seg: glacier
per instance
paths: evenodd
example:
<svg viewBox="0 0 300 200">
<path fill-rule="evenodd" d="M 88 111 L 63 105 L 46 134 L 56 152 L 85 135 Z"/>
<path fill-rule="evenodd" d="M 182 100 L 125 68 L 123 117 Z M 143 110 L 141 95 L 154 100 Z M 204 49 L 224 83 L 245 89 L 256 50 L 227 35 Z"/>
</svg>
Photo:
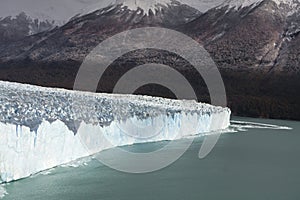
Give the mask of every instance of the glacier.
<svg viewBox="0 0 300 200">
<path fill-rule="evenodd" d="M 230 124 L 230 109 L 201 103 L 191 100 L 174 100 L 147 96 L 95 93 L 42 87 L 24 84 L 0 81 L 0 183 L 21 179 L 44 170 L 52 168 L 96 153 L 114 147 L 142 143 L 178 139 L 193 135 L 203 134 L 227 128 Z"/>
</svg>

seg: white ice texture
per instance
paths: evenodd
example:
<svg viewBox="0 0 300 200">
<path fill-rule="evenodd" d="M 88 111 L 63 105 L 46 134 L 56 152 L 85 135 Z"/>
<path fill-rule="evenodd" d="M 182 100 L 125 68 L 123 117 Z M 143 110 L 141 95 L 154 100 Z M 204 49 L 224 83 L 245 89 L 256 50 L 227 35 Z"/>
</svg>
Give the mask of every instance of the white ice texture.
<svg viewBox="0 0 300 200">
<path fill-rule="evenodd" d="M 61 89 L 47 88 L 16 83 L 4 82 L 0 81 L 0 182 L 8 182 L 29 176 L 38 172 L 88 156 L 112 147 L 142 143 L 178 139 L 193 135 L 202 134 L 227 128 L 230 123 L 230 115 L 231 111 L 227 108 L 217 107 L 189 100 L 172 100 L 155 97 L 130 95 L 104 94 L 74 91 Z"/>
</svg>

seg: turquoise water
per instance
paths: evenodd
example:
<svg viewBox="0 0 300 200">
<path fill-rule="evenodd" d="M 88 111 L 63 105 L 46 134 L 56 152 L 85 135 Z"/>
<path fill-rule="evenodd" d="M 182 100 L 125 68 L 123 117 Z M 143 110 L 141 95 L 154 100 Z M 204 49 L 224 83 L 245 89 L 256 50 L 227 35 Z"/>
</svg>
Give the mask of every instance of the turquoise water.
<svg viewBox="0 0 300 200">
<path fill-rule="evenodd" d="M 33 200 L 37 199 L 54 200 L 60 199 L 65 200 L 115 200 L 126 199 L 130 200 L 159 199 L 167 200 L 184 199 L 211 199 L 216 200 L 220 199 L 231 200 L 235 199 L 252 200 L 266 199 L 275 200 L 300 200 L 300 122 L 244 118 L 237 118 L 233 120 L 264 123 L 291 127 L 292 130 L 278 130 L 263 126 L 255 128 L 251 125 L 235 123 L 239 130 L 235 133 L 224 133 L 211 153 L 204 159 L 200 160 L 197 155 L 204 137 L 197 137 L 193 144 L 181 158 L 170 166 L 162 170 L 146 174 L 128 174 L 116 171 L 105 166 L 95 159 L 81 161 L 78 166 L 73 167 L 69 165 L 51 170 L 35 176 L 14 182 L 4 186 L 8 194 L 2 199 L 7 200 Z M 134 152 L 149 151 L 164 146 L 167 142 L 136 145 L 124 148 Z M 179 149 L 188 139 L 184 139 L 177 142 Z"/>
</svg>

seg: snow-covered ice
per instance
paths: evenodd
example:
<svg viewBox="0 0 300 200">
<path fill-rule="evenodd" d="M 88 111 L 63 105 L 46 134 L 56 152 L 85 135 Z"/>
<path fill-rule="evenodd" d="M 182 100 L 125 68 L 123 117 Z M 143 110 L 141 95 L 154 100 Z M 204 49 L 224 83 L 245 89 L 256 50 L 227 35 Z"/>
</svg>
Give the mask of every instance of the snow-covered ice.
<svg viewBox="0 0 300 200">
<path fill-rule="evenodd" d="M 41 87 L 16 83 L 4 82 L 0 81 L 0 181 L 7 182 L 23 178 L 44 170 L 82 158 L 112 147 L 141 143 L 176 139 L 223 129 L 229 126 L 230 112 L 228 108 L 217 107 L 192 101 L 182 100 L 174 100 L 145 96 L 108 94 L 100 94 Z"/>
</svg>

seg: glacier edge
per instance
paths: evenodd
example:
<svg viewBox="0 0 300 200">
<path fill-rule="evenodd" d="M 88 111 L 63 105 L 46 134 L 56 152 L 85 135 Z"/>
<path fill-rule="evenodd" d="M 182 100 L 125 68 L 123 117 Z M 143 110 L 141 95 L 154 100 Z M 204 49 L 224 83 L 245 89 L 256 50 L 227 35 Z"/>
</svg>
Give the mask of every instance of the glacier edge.
<svg viewBox="0 0 300 200">
<path fill-rule="evenodd" d="M 45 88 L 15 83 L 0 82 L 0 100 L 1 104 L 0 125 L 0 182 L 8 182 L 24 178 L 41 171 L 91 155 L 109 148 L 140 143 L 179 139 L 192 135 L 196 135 L 227 128 L 230 123 L 230 109 L 213 106 L 192 101 L 183 101 L 144 96 L 97 94 L 59 89 Z M 150 126 L 158 133 L 147 137 L 139 136 L 139 127 L 146 127 Z"/>
</svg>

